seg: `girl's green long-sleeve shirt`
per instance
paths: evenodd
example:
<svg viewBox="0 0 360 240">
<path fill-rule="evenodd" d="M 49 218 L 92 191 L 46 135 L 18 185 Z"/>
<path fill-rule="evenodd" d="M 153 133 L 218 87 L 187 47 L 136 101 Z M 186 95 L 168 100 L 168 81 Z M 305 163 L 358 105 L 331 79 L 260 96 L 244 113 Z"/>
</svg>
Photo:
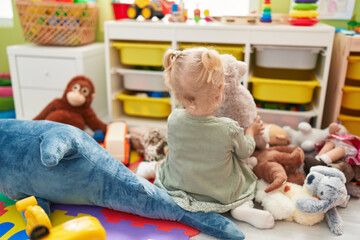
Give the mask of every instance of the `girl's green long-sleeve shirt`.
<svg viewBox="0 0 360 240">
<path fill-rule="evenodd" d="M 223 212 L 230 210 L 253 198 L 256 186 L 256 177 L 250 168 L 239 160 L 251 156 L 255 148 L 255 143 L 253 137 L 249 135 L 244 135 L 244 129 L 239 127 L 238 123 L 229 118 L 219 118 L 211 116 L 194 116 L 187 114 L 184 109 L 176 109 L 170 115 L 168 121 L 168 141 L 169 151 L 166 160 L 158 166 L 155 183 L 157 186 L 167 191 L 180 206 L 188 211 Z"/>
</svg>

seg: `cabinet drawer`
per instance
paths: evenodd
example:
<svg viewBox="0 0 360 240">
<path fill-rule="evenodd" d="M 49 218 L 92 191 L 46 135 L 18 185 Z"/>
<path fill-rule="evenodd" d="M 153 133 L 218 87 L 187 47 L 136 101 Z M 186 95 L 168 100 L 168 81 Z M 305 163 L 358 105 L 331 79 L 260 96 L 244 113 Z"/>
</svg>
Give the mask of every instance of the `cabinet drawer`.
<svg viewBox="0 0 360 240">
<path fill-rule="evenodd" d="M 21 102 L 23 114 L 23 119 L 31 120 L 32 119 L 36 116 L 52 101 L 56 98 L 61 98 L 63 93 L 63 90 L 44 90 L 26 89 L 22 89 L 21 92 Z"/>
<path fill-rule="evenodd" d="M 52 89 L 60 89 L 64 90 L 66 85 L 72 77 L 76 76 L 76 63 L 75 59 L 71 58 L 54 58 L 32 57 L 18 57 L 16 58 L 18 69 L 19 79 L 19 83 L 21 87 L 30 87 Z"/>
</svg>

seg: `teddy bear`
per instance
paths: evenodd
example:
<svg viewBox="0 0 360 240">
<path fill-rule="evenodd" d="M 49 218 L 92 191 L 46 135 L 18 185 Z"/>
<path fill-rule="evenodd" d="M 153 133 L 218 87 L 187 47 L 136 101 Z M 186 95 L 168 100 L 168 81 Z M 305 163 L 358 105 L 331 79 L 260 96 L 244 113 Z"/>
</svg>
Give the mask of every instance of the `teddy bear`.
<svg viewBox="0 0 360 240">
<path fill-rule="evenodd" d="M 306 176 L 302 172 L 298 171 L 304 160 L 305 156 L 303 151 L 300 147 L 294 146 L 276 146 L 261 150 L 256 150 L 253 155 L 257 160 L 258 164 L 253 168 L 253 171 L 257 177 L 264 180 L 270 184 L 265 190 L 265 192 L 270 192 L 282 186 L 286 181 L 302 185 Z"/>
<path fill-rule="evenodd" d="M 296 208 L 300 210 L 301 212 L 309 214 L 325 213 L 328 225 L 330 229 L 334 234 L 339 235 L 343 234 L 343 221 L 337 210 L 336 206 L 346 206 L 349 199 L 345 185 L 346 180 L 344 174 L 338 169 L 325 166 L 315 166 L 310 169 L 310 172 L 307 176 L 303 187 L 308 190 L 312 196 L 301 198 L 296 200 Z"/>
<path fill-rule="evenodd" d="M 222 54 L 221 59 L 223 63 L 225 75 L 225 85 L 223 93 L 223 100 L 222 104 L 215 113 L 215 117 L 227 117 L 232 119 L 238 122 L 239 126 L 245 129 L 253 123 L 258 114 L 256 105 L 253 97 L 247 88 L 241 85 L 241 80 L 244 75 L 247 71 L 247 64 L 241 61 L 238 61 L 234 56 L 227 54 Z M 259 135 L 254 137 L 257 149 L 262 149 L 266 148 L 266 142 L 263 136 Z"/>
<path fill-rule="evenodd" d="M 112 156 L 89 135 L 85 132 L 73 126 L 50 121 L 35 121 L 2 119 L 0 123 L 0 143 L 2 147 L 0 157 L 0 192 L 12 199 L 19 200 L 31 196 L 35 196 L 39 205 L 50 215 L 50 202 L 64 204 L 94 205 L 156 219 L 163 219 L 182 222 L 199 230 L 220 239 L 245 239 L 244 235 L 235 223 L 220 214 L 212 212 L 190 212 L 179 207 L 171 197 L 164 191 L 158 188 L 147 180 L 137 176 L 123 164 Z"/>
<path fill-rule="evenodd" d="M 311 226 L 322 221 L 324 217 L 324 213 L 309 214 L 299 211 L 296 207 L 296 200 L 302 198 L 312 197 L 309 191 L 302 186 L 292 183 L 286 182 L 279 188 L 266 194 L 265 190 L 270 185 L 263 180 L 259 179 L 257 185 L 257 189 L 255 197 L 255 201 L 261 204 L 261 206 L 272 214 L 275 220 L 280 220 L 293 221 L 303 225 Z"/>
</svg>

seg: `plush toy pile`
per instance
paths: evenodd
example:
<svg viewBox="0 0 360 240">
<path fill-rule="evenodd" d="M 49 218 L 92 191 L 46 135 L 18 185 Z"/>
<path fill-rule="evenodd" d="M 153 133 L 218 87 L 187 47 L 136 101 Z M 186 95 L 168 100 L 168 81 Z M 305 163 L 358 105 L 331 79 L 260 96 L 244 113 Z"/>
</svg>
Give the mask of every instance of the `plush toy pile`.
<svg viewBox="0 0 360 240">
<path fill-rule="evenodd" d="M 273 124 L 265 125 L 263 139 L 266 145 L 257 144 L 258 148 L 250 159 L 256 159 L 246 162 L 253 170 L 259 179 L 257 192 L 255 200 L 262 204 L 263 208 L 273 214 L 276 220 L 294 221 L 304 225 L 314 225 L 327 216 L 329 226 L 332 232 L 339 235 L 343 233 L 341 219 L 337 212 L 335 207 L 348 200 L 347 189 L 351 196 L 360 197 L 360 189 L 352 184 L 347 184 L 345 189 L 345 174 L 348 182 L 354 179 L 356 170 L 359 166 L 350 166 L 348 162 L 341 160 L 327 164 L 312 156 L 318 148 L 319 143 L 323 142 L 331 136 L 336 134 L 341 135 L 346 133 L 346 129 L 335 122 L 325 129 L 313 129 L 309 123 L 301 122 L 297 131 L 288 126 L 282 127 Z M 245 128 L 251 124 L 257 115 L 257 111 L 253 98 L 246 88 L 241 85 L 241 77 L 246 73 L 246 65 L 229 55 L 223 55 L 222 58 L 225 70 L 225 86 L 223 95 L 224 99 L 223 104 L 215 115 L 221 117 L 229 117 L 237 121 L 241 127 Z M 314 199 L 313 195 L 318 196 L 321 200 Z M 305 164 L 305 172 L 303 167 Z"/>
</svg>

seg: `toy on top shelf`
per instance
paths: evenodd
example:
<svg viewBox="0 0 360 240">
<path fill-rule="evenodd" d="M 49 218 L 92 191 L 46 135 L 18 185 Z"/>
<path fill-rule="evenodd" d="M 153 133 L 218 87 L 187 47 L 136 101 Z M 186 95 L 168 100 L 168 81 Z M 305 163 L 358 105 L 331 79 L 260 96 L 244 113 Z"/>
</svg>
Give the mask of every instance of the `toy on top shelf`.
<svg viewBox="0 0 360 240">
<path fill-rule="evenodd" d="M 43 109 L 42 112 L 37 115 L 33 120 L 48 120 L 72 125 L 81 129 L 84 130 L 86 125 L 90 127 L 93 130 L 101 130 L 104 132 L 106 132 L 107 125 L 100 120 L 96 115 L 91 106 L 92 101 L 95 96 L 95 89 L 93 84 L 91 80 L 84 76 L 76 76 L 70 80 L 63 94 L 62 98 L 56 98 Z"/>
<path fill-rule="evenodd" d="M 195 22 L 199 22 L 201 18 L 201 13 L 199 7 L 198 9 L 198 5 L 197 7 L 194 11 L 194 18 Z"/>
<path fill-rule="evenodd" d="M 140 15 L 142 15 L 145 19 L 150 20 L 155 16 L 161 19 L 166 15 L 171 13 L 171 5 L 175 3 L 165 0 L 135 0 L 134 4 L 129 7 L 127 11 L 128 18 L 135 19 Z"/>
<path fill-rule="evenodd" d="M 261 23 L 260 19 L 261 19 L 262 14 L 257 12 L 251 12 L 249 15 L 245 16 L 231 16 L 213 17 L 216 21 L 221 22 L 226 24 L 247 25 L 251 24 L 252 25 Z M 288 25 L 289 23 L 289 16 L 288 14 L 278 13 L 271 13 L 271 23 L 274 24 Z"/>
<path fill-rule="evenodd" d="M 104 229 L 100 223 L 99 220 L 94 217 L 88 216 L 77 218 L 64 223 L 54 228 L 53 229 L 49 218 L 44 209 L 39 206 L 35 197 L 32 196 L 16 202 L 16 207 L 19 212 L 25 211 L 24 215 L 27 221 L 26 230 L 27 235 L 29 236 L 31 240 L 35 240 L 39 239 L 44 240 L 54 240 L 58 239 L 69 240 L 79 240 L 83 239 L 102 240 L 106 240 L 106 234 Z"/>
<path fill-rule="evenodd" d="M 205 21 L 209 22 L 213 21 L 213 20 L 210 15 L 210 13 L 208 9 L 207 9 L 204 11 Z"/>
<path fill-rule="evenodd" d="M 184 12 L 179 9 L 179 5 L 175 4 L 172 4 L 172 10 L 171 15 L 170 15 L 168 20 L 171 22 L 185 22 L 187 19 L 185 15 L 184 16 Z"/>
<path fill-rule="evenodd" d="M 320 14 L 317 10 L 318 7 L 316 2 L 319 0 L 295 0 L 295 4 L 293 6 L 293 10 L 290 11 L 290 15 L 291 19 L 289 20 L 290 24 L 294 25 L 303 26 L 311 26 L 317 23 L 319 19 L 315 18 Z"/>
<path fill-rule="evenodd" d="M 128 8 L 132 5 L 130 4 L 128 4 L 122 3 L 116 0 L 113 1 L 115 2 L 112 3 L 114 15 L 115 20 L 124 19 L 128 18 L 127 13 Z"/>
<path fill-rule="evenodd" d="M 264 0 L 263 10 L 261 18 L 260 17 L 260 22 L 270 23 L 272 22 L 271 13 L 271 1 L 269 0 Z"/>
</svg>

